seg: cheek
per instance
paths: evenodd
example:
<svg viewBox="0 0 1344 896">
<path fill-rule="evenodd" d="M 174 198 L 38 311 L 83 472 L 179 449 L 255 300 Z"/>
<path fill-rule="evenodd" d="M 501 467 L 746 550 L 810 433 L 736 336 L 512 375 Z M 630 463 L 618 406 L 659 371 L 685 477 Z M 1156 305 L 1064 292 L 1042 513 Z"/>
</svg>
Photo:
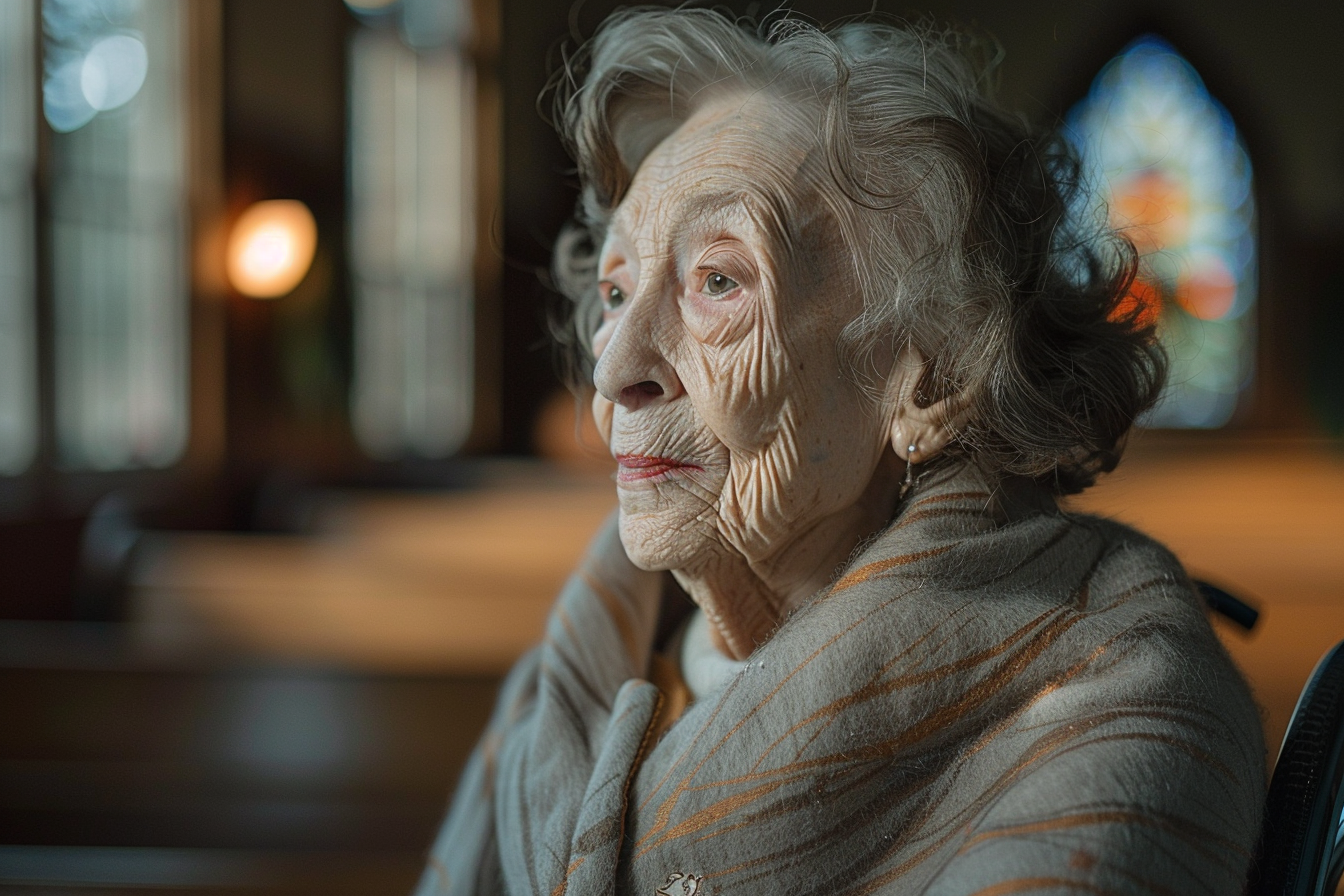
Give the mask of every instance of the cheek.
<svg viewBox="0 0 1344 896">
<path fill-rule="evenodd" d="M 592 413 L 595 424 L 604 444 L 610 447 L 614 409 L 614 404 L 599 393 L 595 393 L 592 404 Z"/>
<path fill-rule="evenodd" d="M 778 427 L 778 420 L 788 389 L 789 371 L 797 364 L 772 315 L 765 314 L 760 304 L 742 303 L 737 309 L 716 315 L 703 312 L 687 315 L 687 331 L 691 338 L 679 353 L 678 364 L 686 388 L 704 420 L 733 451 L 752 451 L 771 438 Z"/>
<path fill-rule="evenodd" d="M 604 320 L 594 334 L 591 341 L 592 354 L 595 360 L 600 357 L 602 353 L 610 341 L 616 325 L 615 321 Z"/>
<path fill-rule="evenodd" d="M 699 343 L 713 347 L 726 347 L 747 338 L 753 329 L 758 326 L 761 308 L 761 297 L 753 294 L 725 301 L 717 301 L 694 294 L 686 294 L 680 301 L 681 318 L 689 336 Z"/>
</svg>

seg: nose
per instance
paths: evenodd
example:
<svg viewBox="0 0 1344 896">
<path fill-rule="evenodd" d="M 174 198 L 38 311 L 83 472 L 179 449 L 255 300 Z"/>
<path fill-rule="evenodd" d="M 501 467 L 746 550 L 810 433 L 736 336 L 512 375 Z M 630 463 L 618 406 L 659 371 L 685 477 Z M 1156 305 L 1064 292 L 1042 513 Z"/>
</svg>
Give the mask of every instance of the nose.
<svg viewBox="0 0 1344 896">
<path fill-rule="evenodd" d="M 655 303 L 636 298 L 618 322 L 607 344 L 603 347 L 594 371 L 594 385 L 601 396 L 631 412 L 657 402 L 670 400 L 681 394 L 681 382 L 659 346 L 655 331 L 659 328 L 658 311 Z"/>
</svg>

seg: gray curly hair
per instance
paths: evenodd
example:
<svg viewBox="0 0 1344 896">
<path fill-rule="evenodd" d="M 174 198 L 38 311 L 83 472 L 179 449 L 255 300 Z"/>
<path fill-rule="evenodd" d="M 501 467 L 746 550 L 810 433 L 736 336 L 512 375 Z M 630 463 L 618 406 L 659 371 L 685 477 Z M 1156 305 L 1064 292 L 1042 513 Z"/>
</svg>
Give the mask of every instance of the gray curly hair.
<svg viewBox="0 0 1344 896">
<path fill-rule="evenodd" d="M 577 378 L 591 376 L 591 338 L 601 318 L 595 262 L 610 219 L 643 159 L 699 108 L 727 90 L 765 91 L 787 102 L 814 104 L 819 146 L 831 179 L 856 210 L 844 236 L 853 253 L 865 309 L 842 333 L 837 347 L 858 382 L 870 382 L 874 350 L 910 345 L 929 360 L 915 396 L 921 404 L 953 395 L 965 422 L 947 453 L 971 457 L 992 472 L 1030 476 L 1060 495 L 1080 491 L 1116 465 L 1133 419 L 1158 399 L 1166 362 L 1142 307 L 1126 299 L 1137 268 L 1133 245 L 1101 224 L 1070 214 L 1083 190 L 1078 159 L 1063 139 L 1038 132 L 994 104 L 987 80 L 993 66 L 973 61 L 978 47 L 955 33 L 862 20 L 826 30 L 786 17 L 764 28 L 705 9 L 634 8 L 616 12 L 552 80 L 558 130 L 577 163 L 582 192 L 574 219 L 557 239 L 553 274 L 567 301 L 553 327 Z"/>
</svg>

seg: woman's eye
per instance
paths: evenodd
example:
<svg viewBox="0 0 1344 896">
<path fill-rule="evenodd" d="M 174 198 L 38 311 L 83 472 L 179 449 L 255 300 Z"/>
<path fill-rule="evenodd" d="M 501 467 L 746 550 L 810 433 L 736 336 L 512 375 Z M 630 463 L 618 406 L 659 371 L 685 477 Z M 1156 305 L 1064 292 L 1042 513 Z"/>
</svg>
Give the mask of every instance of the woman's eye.
<svg viewBox="0 0 1344 896">
<path fill-rule="evenodd" d="M 614 310 L 621 306 L 625 300 L 625 295 L 621 289 L 613 283 L 608 282 L 604 282 L 599 285 L 603 303 L 607 310 Z"/>
<path fill-rule="evenodd" d="M 710 296 L 722 296 L 737 288 L 739 284 L 722 273 L 716 272 L 711 272 L 704 282 L 703 293 Z"/>
</svg>

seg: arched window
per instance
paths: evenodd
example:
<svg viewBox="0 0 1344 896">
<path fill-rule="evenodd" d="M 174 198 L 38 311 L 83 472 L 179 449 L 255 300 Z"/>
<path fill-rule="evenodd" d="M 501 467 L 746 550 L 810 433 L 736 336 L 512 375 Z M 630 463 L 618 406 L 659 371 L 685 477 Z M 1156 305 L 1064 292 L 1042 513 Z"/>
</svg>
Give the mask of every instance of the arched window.
<svg viewBox="0 0 1344 896">
<path fill-rule="evenodd" d="M 1149 35 L 1136 39 L 1102 69 L 1087 95 L 1068 115 L 1065 132 L 1078 145 L 1091 179 L 1099 186 L 1086 213 L 1108 215 L 1111 224 L 1125 231 L 1141 253 L 1141 272 L 1129 299 L 1155 318 L 1172 362 L 1168 386 L 1158 406 L 1142 422 L 1149 427 L 1216 428 L 1229 422 L 1253 372 L 1257 278 L 1256 218 L 1250 160 L 1226 109 L 1211 96 L 1193 67 L 1162 39 Z"/>
</svg>

